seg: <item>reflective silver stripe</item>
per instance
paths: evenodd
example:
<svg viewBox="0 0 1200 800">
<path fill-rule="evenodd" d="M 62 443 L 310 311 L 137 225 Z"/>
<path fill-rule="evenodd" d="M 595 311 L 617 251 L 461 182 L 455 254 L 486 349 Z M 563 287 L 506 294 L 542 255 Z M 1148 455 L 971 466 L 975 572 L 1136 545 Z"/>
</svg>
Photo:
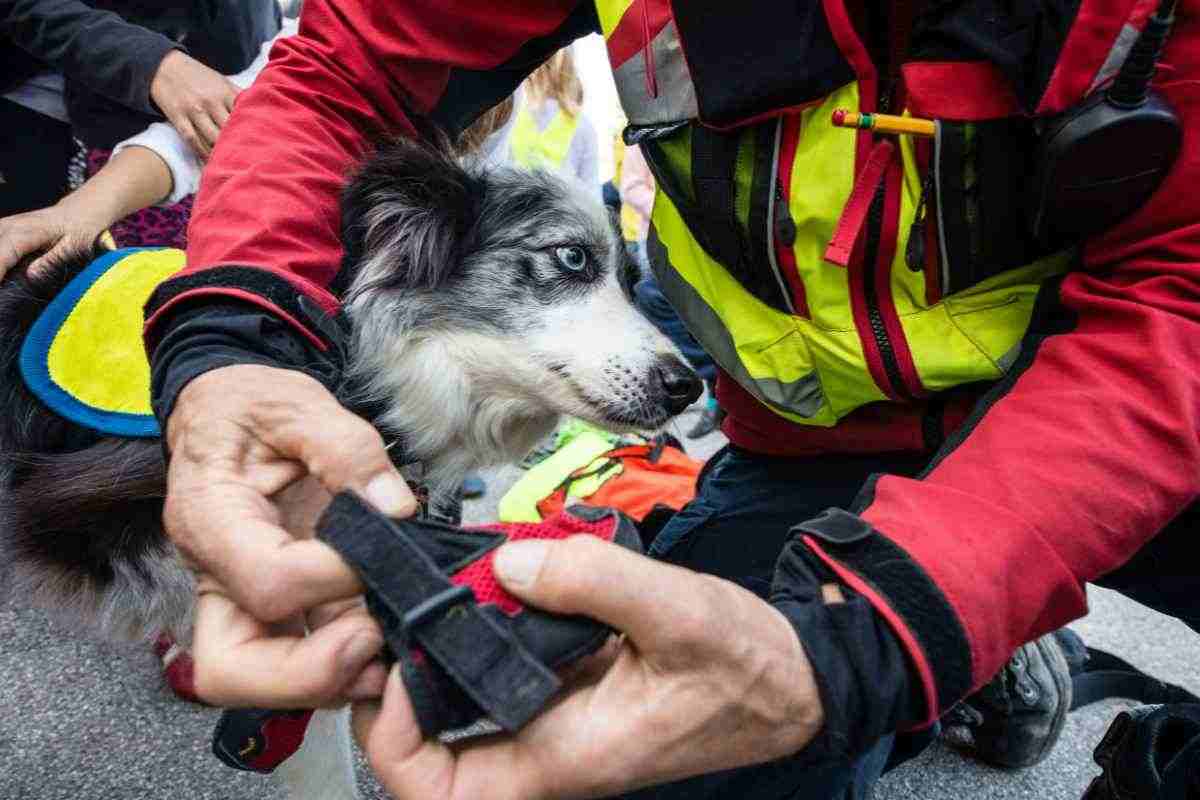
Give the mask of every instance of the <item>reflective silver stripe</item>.
<svg viewBox="0 0 1200 800">
<path fill-rule="evenodd" d="M 775 122 L 773 137 L 773 153 L 771 163 L 771 173 L 768 188 L 767 230 L 766 235 L 768 260 L 780 289 L 781 294 L 790 313 L 796 313 L 790 289 L 785 280 L 777 261 L 776 252 L 777 210 L 776 205 L 779 158 L 781 143 L 782 117 Z"/>
<path fill-rule="evenodd" d="M 941 285 L 943 292 L 951 292 L 950 276 L 949 253 L 945 237 L 945 227 L 941 192 L 942 178 L 940 167 L 941 160 L 942 130 L 940 122 L 935 124 L 934 153 L 934 159 L 933 163 L 937 221 L 939 244 L 940 248 L 939 259 L 941 263 Z"/>
<path fill-rule="evenodd" d="M 1010 349 L 996 360 L 997 367 L 1005 374 L 1009 371 L 1020 355 L 1022 348 L 1022 342 L 1018 341 L 1016 345 Z"/>
<path fill-rule="evenodd" d="M 819 379 L 815 371 L 793 382 L 784 382 L 774 378 L 754 378 L 747 371 L 737 355 L 736 348 L 728 330 L 714 311 L 694 289 L 669 263 L 666 250 L 660 241 L 652 223 L 649 232 L 647 247 L 651 266 L 663 292 L 693 335 L 709 355 L 732 377 L 758 400 L 777 409 L 805 417 L 815 417 L 826 403 Z"/>
<path fill-rule="evenodd" d="M 692 119 L 699 115 L 695 91 L 686 63 L 674 21 L 670 21 L 654 39 L 651 46 L 654 59 L 654 72 L 659 96 L 651 98 L 647 90 L 645 53 L 641 50 L 613 72 L 622 107 L 632 126 L 656 125 Z"/>
</svg>

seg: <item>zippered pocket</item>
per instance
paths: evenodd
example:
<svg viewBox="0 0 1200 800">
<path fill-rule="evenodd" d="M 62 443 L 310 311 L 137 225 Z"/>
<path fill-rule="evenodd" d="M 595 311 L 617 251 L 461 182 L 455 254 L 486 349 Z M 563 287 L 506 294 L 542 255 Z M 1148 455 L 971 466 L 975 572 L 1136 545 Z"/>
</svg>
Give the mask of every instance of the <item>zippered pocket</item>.
<svg viewBox="0 0 1200 800">
<path fill-rule="evenodd" d="M 1026 120 L 1005 119 L 979 123 L 940 122 L 935 140 L 932 182 L 937 219 L 940 277 L 943 296 L 971 287 L 994 275 L 1032 262 L 1044 254 L 1028 234 L 1026 226 L 1027 182 L 1034 141 L 1032 124 Z"/>
<path fill-rule="evenodd" d="M 668 135 L 641 139 L 643 153 L 661 191 L 668 196 L 686 222 L 697 243 L 751 294 L 771 308 L 794 314 L 791 294 L 774 256 L 773 215 L 780 211 L 773 194 L 778 146 L 778 123 L 771 121 L 737 131 L 721 132 L 693 123 Z"/>
</svg>

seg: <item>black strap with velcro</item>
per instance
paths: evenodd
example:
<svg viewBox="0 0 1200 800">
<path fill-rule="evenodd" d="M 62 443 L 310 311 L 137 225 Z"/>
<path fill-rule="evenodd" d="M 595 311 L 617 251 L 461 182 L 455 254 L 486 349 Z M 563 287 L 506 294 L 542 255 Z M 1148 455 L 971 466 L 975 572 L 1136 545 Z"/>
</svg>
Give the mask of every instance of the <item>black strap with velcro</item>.
<svg viewBox="0 0 1200 800">
<path fill-rule="evenodd" d="M 559 679 L 512 635 L 479 607 L 470 587 L 454 585 L 420 544 L 422 521 L 389 519 L 349 491 L 336 495 L 318 523 L 318 537 L 334 548 L 359 575 L 366 587 L 367 605 L 383 627 L 385 639 L 393 653 L 402 660 L 409 658 L 414 642 L 496 723 L 507 731 L 515 731 L 539 712 L 561 685 Z"/>
</svg>

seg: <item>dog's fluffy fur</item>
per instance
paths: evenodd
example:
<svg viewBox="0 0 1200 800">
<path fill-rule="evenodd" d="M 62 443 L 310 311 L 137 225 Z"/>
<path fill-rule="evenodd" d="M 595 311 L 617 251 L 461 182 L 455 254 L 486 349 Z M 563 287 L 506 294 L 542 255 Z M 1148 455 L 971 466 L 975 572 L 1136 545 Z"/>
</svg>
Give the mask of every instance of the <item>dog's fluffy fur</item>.
<svg viewBox="0 0 1200 800">
<path fill-rule="evenodd" d="M 435 498 L 455 488 L 469 468 L 517 459 L 553 428 L 560 414 L 576 415 L 613 429 L 656 428 L 698 396 L 700 385 L 669 344 L 632 306 L 624 244 L 598 198 L 552 175 L 504 169 L 467 170 L 442 152 L 395 142 L 381 148 L 350 181 L 343 200 L 345 307 L 353 331 L 346 368 L 364 406 L 383 409 L 375 423 L 401 436 L 407 454 L 423 464 Z M 109 638 L 145 638 L 165 629 L 188 641 L 193 581 L 160 528 L 166 471 L 158 441 L 103 438 L 53 414 L 25 389 L 17 365 L 21 341 L 41 310 L 84 265 L 83 261 L 34 279 L 20 274 L 0 285 L 0 459 L 0 566 L 6 567 L 8 589 L 20 597 L 62 611 L 71 621 L 96 623 Z"/>
</svg>

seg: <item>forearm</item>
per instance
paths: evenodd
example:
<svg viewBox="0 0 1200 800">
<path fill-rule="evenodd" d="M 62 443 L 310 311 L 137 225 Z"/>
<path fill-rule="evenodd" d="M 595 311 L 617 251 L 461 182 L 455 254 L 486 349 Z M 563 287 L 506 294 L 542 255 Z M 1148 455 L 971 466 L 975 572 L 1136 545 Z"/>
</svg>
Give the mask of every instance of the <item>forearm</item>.
<svg viewBox="0 0 1200 800">
<path fill-rule="evenodd" d="M 163 205 L 176 203 L 197 190 L 202 169 L 202 165 L 196 153 L 184 140 L 173 126 L 168 123 L 154 123 L 140 133 L 118 144 L 113 151 L 114 160 L 127 150 L 133 148 L 142 148 L 152 153 L 164 162 L 168 170 L 169 194 L 159 198 L 155 203 Z"/>
<path fill-rule="evenodd" d="M 73 218 L 86 219 L 103 229 L 130 214 L 157 203 L 170 194 L 172 185 L 171 173 L 164 161 L 152 151 L 142 147 L 135 146 L 121 150 L 96 174 L 76 190 L 59 201 L 58 205 Z"/>
<path fill-rule="evenodd" d="M 147 113 L 155 113 L 149 94 L 150 84 L 161 60 L 170 51 L 181 46 L 160 34 L 127 22 L 115 13 L 95 9 L 78 0 L 0 0 L 0 31 L 33 56 L 61 71 L 70 78 L 122 105 Z"/>
</svg>

